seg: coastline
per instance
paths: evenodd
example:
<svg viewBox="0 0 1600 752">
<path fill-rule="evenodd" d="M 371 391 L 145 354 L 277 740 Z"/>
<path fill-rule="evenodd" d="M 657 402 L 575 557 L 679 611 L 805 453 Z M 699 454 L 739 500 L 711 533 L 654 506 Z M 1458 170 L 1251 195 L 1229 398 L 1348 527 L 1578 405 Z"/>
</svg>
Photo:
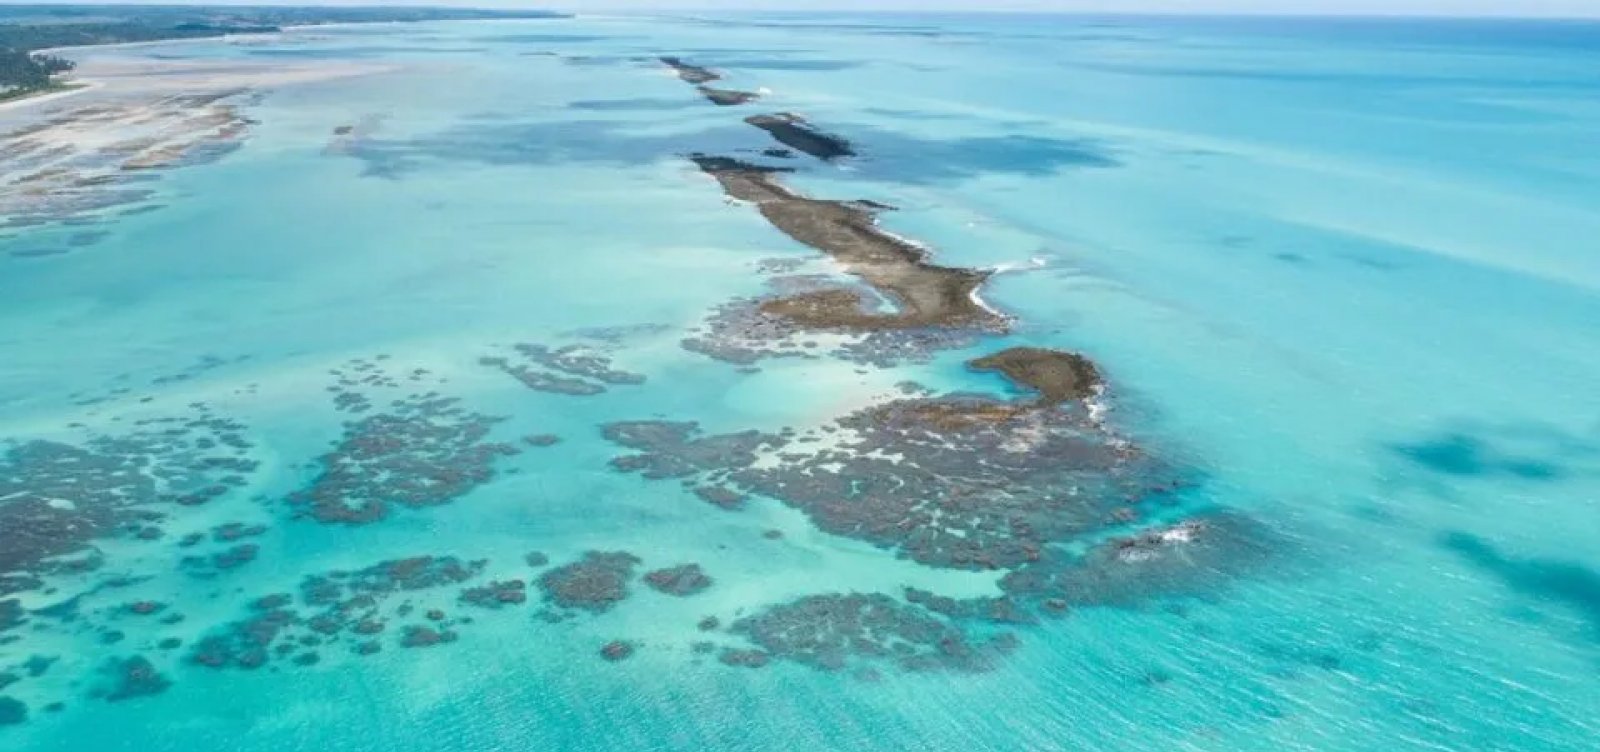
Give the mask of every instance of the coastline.
<svg viewBox="0 0 1600 752">
<path fill-rule="evenodd" d="M 28 107 L 62 99 L 102 87 L 103 83 L 90 79 L 79 79 L 75 78 L 49 89 L 26 93 L 12 98 L 0 99 L 0 112 Z"/>
<path fill-rule="evenodd" d="M 242 147 L 250 138 L 255 122 L 243 112 L 266 91 L 293 85 L 391 71 L 396 66 L 356 61 L 158 60 L 143 56 L 91 56 L 71 75 L 72 88 L 0 103 L 4 123 L 0 165 L 0 228 L 69 228 L 94 223 L 135 204 L 149 204 L 160 194 L 154 183 L 162 171 L 215 161 Z M 45 233 L 42 246 L 14 251 L 13 257 L 56 257 L 93 242 L 94 233 Z M 74 100 L 69 98 L 92 90 L 93 96 Z"/>
<path fill-rule="evenodd" d="M 24 95 L 14 99 L 0 100 L 0 112 L 22 109 L 47 103 L 108 86 L 108 82 L 100 79 L 73 76 L 60 83 L 61 88 Z M 37 54 L 68 56 L 76 52 L 110 49 L 124 49 L 139 48 L 176 43 L 225 39 L 235 35 L 223 35 L 215 37 L 191 37 L 102 44 L 78 45 L 43 48 L 28 51 L 30 55 Z"/>
<path fill-rule="evenodd" d="M 361 27 L 388 27 L 427 22 L 473 23 L 519 21 L 545 21 L 549 18 L 480 18 L 438 19 L 434 21 L 402 20 L 356 21 L 284 25 L 276 31 L 248 33 L 224 33 L 213 36 L 195 36 L 122 42 L 45 47 L 26 51 L 31 55 L 41 54 L 70 57 L 78 53 L 100 50 L 135 49 L 180 43 L 205 42 L 219 42 L 232 43 L 239 39 L 260 40 L 280 39 L 288 35 L 321 29 Z M 63 86 L 71 86 L 68 90 L 55 89 L 22 95 L 13 99 L 0 99 L 0 112 L 18 109 L 46 102 L 55 101 L 66 96 L 105 86 L 107 81 L 88 78 L 72 78 L 63 82 Z"/>
</svg>

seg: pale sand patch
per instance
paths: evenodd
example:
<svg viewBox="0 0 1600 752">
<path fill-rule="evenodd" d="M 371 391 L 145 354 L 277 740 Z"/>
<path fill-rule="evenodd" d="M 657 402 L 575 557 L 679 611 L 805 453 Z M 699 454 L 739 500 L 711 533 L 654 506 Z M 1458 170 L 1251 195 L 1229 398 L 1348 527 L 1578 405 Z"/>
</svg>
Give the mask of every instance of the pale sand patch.
<svg viewBox="0 0 1600 752">
<path fill-rule="evenodd" d="M 60 94 L 92 94 L 63 102 L 49 95 L 9 103 L 27 109 L 21 118 L 11 117 L 0 137 L 0 227 L 40 225 L 95 216 L 108 209 L 147 198 L 152 189 L 134 181 L 134 174 L 220 158 L 247 138 L 251 122 L 240 110 L 253 96 L 272 89 L 392 71 L 398 66 L 358 62 L 160 61 L 116 55 L 88 57 L 81 62 L 74 81 L 91 82 L 94 86 Z"/>
<path fill-rule="evenodd" d="M 88 92 L 102 85 L 98 82 L 83 80 L 76 78 L 68 78 L 61 82 L 75 87 L 70 89 L 29 96 L 0 102 L 0 112 L 41 105 Z"/>
<path fill-rule="evenodd" d="M 108 57 L 90 57 L 80 62 L 76 75 L 102 83 L 115 93 L 137 93 L 193 94 L 235 88 L 264 89 L 387 72 L 397 69 L 396 65 L 350 61 L 286 62 L 230 61 L 157 61 L 132 57 Z"/>
</svg>

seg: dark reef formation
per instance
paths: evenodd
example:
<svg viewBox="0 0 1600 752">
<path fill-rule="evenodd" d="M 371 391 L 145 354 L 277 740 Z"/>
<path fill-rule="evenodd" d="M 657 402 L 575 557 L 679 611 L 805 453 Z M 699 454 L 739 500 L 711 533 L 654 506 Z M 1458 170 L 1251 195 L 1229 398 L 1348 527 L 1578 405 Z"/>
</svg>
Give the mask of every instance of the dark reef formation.
<svg viewBox="0 0 1600 752">
<path fill-rule="evenodd" d="M 576 344 L 555 348 L 540 344 L 524 343 L 512 347 L 516 359 L 505 357 L 486 357 L 479 360 L 482 365 L 499 369 L 534 390 L 574 396 L 590 396 L 604 393 L 609 386 L 636 385 L 645 383 L 645 377 L 639 374 L 616 369 L 604 345 Z"/>
<path fill-rule="evenodd" d="M 825 432 L 833 436 L 827 445 L 778 433 L 757 432 L 702 436 L 694 423 L 654 421 L 609 424 L 603 429 L 607 439 L 640 452 L 614 459 L 613 467 L 651 478 L 681 478 L 698 487 L 701 495 L 727 499 L 752 494 L 776 499 L 803 511 L 824 531 L 873 543 L 927 565 L 972 569 L 1012 568 L 1040 558 L 1043 547 L 1136 519 L 1138 507 L 1162 499 L 1172 486 L 1158 463 L 1107 433 L 1082 403 L 1062 404 L 1067 395 L 1088 394 L 1098 382 L 1092 368 L 1073 355 L 1008 350 L 977 361 L 1040 393 L 1039 399 L 1007 401 L 976 395 L 904 398 L 874 405 L 842 417 Z"/>
<path fill-rule="evenodd" d="M 1219 511 L 1196 514 L 1183 521 L 1109 539 L 1079 556 L 1051 548 L 1041 559 L 1007 573 L 999 582 L 1004 592 L 1051 605 L 1137 607 L 1156 601 L 1213 595 L 1238 575 L 1267 567 L 1281 542 L 1259 523 L 1237 513 Z"/>
<path fill-rule="evenodd" d="M 738 667 L 753 668 L 763 668 L 771 662 L 771 655 L 761 650 L 726 648 L 718 654 L 718 661 L 725 665 Z M 715 648 L 713 643 L 700 643 L 711 647 Z"/>
<path fill-rule="evenodd" d="M 306 577 L 299 586 L 299 603 L 305 610 L 295 609 L 295 597 L 286 593 L 268 595 L 253 602 L 249 616 L 199 640 L 190 655 L 193 663 L 213 668 L 257 669 L 276 659 L 289 659 L 299 665 L 309 665 L 320 660 L 310 648 L 352 641 L 351 651 L 359 656 L 378 653 L 382 646 L 371 638 L 389 632 L 389 622 L 405 619 L 416 611 L 408 601 L 392 608 L 388 602 L 405 596 L 443 589 L 479 577 L 487 563 L 483 561 L 465 561 L 451 556 L 418 556 L 381 562 L 356 571 L 334 571 Z M 405 624 L 398 644 L 407 648 L 450 642 L 457 638 L 441 609 L 431 609 L 424 617 L 436 625 Z"/>
<path fill-rule="evenodd" d="M 0 695 L 0 727 L 23 724 L 28 720 L 28 706 L 20 701 L 10 697 Z"/>
<path fill-rule="evenodd" d="M 721 79 L 721 75 L 716 73 L 708 68 L 691 64 L 676 56 L 663 56 L 658 59 L 673 70 L 680 79 L 687 83 L 694 85 L 701 85 Z"/>
<path fill-rule="evenodd" d="M 495 460 L 518 453 L 510 444 L 489 441 L 486 436 L 500 419 L 467 410 L 455 399 L 431 393 L 395 401 L 388 412 L 374 415 L 346 424 L 345 434 L 332 451 L 317 460 L 321 472 L 310 486 L 289 496 L 289 503 L 318 522 L 361 524 L 385 519 L 394 505 L 418 508 L 449 503 L 493 478 Z"/>
<path fill-rule="evenodd" d="M 719 106 L 736 106 L 745 104 L 759 99 L 759 95 L 753 92 L 735 90 L 712 87 L 706 84 L 723 79 L 721 74 L 702 66 L 691 64 L 678 57 L 672 56 L 661 56 L 659 60 L 675 72 L 679 79 L 694 86 L 706 99 Z"/>
<path fill-rule="evenodd" d="M 618 662 L 626 659 L 632 656 L 636 649 L 633 643 L 627 641 L 617 640 L 608 643 L 601 648 L 600 653 L 601 657 L 607 661 L 612 662 Z"/>
<path fill-rule="evenodd" d="M 633 576 L 633 570 L 641 561 L 627 552 L 592 552 L 586 552 L 580 560 L 549 570 L 538 579 L 538 584 L 544 595 L 545 600 L 558 607 L 600 613 L 610 609 L 629 596 L 628 585 Z"/>
<path fill-rule="evenodd" d="M 997 329 L 1004 326 L 1005 319 L 976 301 L 975 295 L 988 275 L 984 273 L 932 264 L 923 249 L 877 228 L 875 217 L 878 207 L 858 203 L 807 198 L 783 186 L 775 177 L 782 171 L 724 157 L 693 156 L 701 170 L 715 178 L 730 197 L 753 203 L 768 222 L 793 239 L 829 255 L 847 270 L 896 303 L 899 310 L 883 313 L 867 310 L 867 302 L 859 293 L 841 288 L 770 301 L 762 307 L 765 311 L 808 328 L 901 329 L 935 326 Z"/>
<path fill-rule="evenodd" d="M 804 597 L 735 622 L 729 629 L 758 645 L 761 651 L 726 651 L 720 660 L 731 665 L 759 667 L 771 656 L 827 671 L 839 671 L 876 662 L 888 663 L 909 671 L 939 671 L 977 672 L 992 669 L 995 660 L 1012 650 L 1015 638 L 1003 633 L 980 639 L 926 611 L 881 594 L 830 594 Z"/>
<path fill-rule="evenodd" d="M 763 298 L 732 301 L 713 314 L 702 332 L 685 340 L 684 347 L 732 362 L 749 364 L 764 357 L 813 355 L 802 336 L 808 332 L 833 332 L 854 337 L 831 354 L 850 360 L 881 364 L 924 359 L 934 351 L 971 345 L 980 335 L 1005 332 L 1009 320 L 982 304 L 977 295 L 989 273 L 933 264 L 923 249 L 878 228 L 875 215 L 886 207 L 871 203 L 812 199 L 786 188 L 777 178 L 789 169 L 764 166 L 729 157 L 695 155 L 690 158 L 732 198 L 752 203 L 771 225 L 798 242 L 825 253 L 866 286 L 858 287 L 807 277 L 778 277 L 785 288 Z"/>
<path fill-rule="evenodd" d="M 992 669 L 1016 644 L 1010 631 L 1093 607 L 1144 608 L 1173 599 L 1211 596 L 1243 573 L 1264 569 L 1280 545 L 1259 524 L 1236 512 L 1188 507 L 1190 478 L 1111 429 L 1104 417 L 1105 378 L 1094 362 L 1076 353 L 1035 347 L 987 348 L 966 366 L 1007 380 L 1010 393 L 936 393 L 905 382 L 894 395 L 805 429 L 703 431 L 695 421 L 656 419 L 607 423 L 602 435 L 628 451 L 610 461 L 614 470 L 681 483 L 701 501 L 733 515 L 758 504 L 785 504 L 825 533 L 862 542 L 928 567 L 990 573 L 998 589 L 986 597 L 956 598 L 915 587 L 889 593 L 825 592 L 699 618 L 693 659 L 755 670 L 780 662 L 872 680 L 882 671 L 973 673 Z M 107 566 L 99 542 L 171 548 L 188 582 L 223 599 L 264 566 L 256 557 L 277 550 L 279 529 L 230 513 L 167 530 L 174 513 L 235 494 L 256 468 L 241 427 L 195 404 L 192 416 L 140 421 L 122 436 L 0 444 L 0 646 L 68 622 L 116 658 L 97 657 L 83 686 L 110 702 L 162 693 L 171 682 L 152 658 L 218 669 L 301 668 L 397 648 L 439 648 L 471 636 L 474 620 L 520 618 L 534 587 L 540 600 L 531 621 L 557 622 L 609 612 L 627 601 L 637 580 L 660 594 L 718 605 L 712 577 L 692 561 L 646 571 L 640 558 L 626 551 L 590 551 L 551 569 L 544 553 L 532 552 L 506 572 L 451 555 L 414 556 L 303 577 L 296 591 L 261 595 L 191 641 L 165 630 L 186 618 L 151 589 L 98 599 L 63 594 L 44 607 L 14 595 L 56 576 L 105 571 L 96 587 L 123 587 L 143 579 Z M 811 198 L 784 185 L 792 168 L 698 153 L 690 158 L 731 199 L 751 206 L 773 229 L 835 262 L 843 276 L 806 275 L 793 259 L 764 263 L 768 294 L 727 302 L 683 346 L 740 365 L 779 355 L 889 365 L 977 344 L 1008 331 L 1012 322 L 979 300 L 990 272 L 935 264 L 926 250 L 877 226 L 884 204 Z M 524 434 L 512 444 L 491 437 L 505 418 L 479 413 L 421 383 L 443 383 L 424 369 L 392 373 L 379 356 L 334 368 L 331 399 L 347 417 L 342 434 L 311 468 L 310 482 L 274 507 L 320 523 L 371 524 L 399 511 L 448 504 L 490 483 L 506 456 L 560 442 L 554 434 Z M 646 381 L 613 361 L 639 326 L 561 334 L 558 344 L 523 343 L 500 348 L 479 361 L 538 391 L 586 397 Z M 782 113 L 745 119 L 784 146 L 763 152 L 772 160 L 806 154 L 829 163 L 856 155 L 854 145 L 796 115 Z M 709 86 L 720 74 L 668 56 L 660 60 L 718 106 L 747 105 L 756 94 Z M 53 654 L 6 664 L 0 691 L 50 670 Z M 605 661 L 627 661 L 642 644 L 606 635 L 590 644 Z M 0 725 L 25 721 L 29 707 L 0 695 Z M 765 529 L 763 547 L 790 549 L 779 530 Z M 780 523 L 756 520 L 748 535 Z M 126 389 L 81 404 L 126 397 Z"/>
<path fill-rule="evenodd" d="M 162 693 L 171 686 L 170 680 L 158 671 L 149 660 L 141 656 L 135 656 L 125 659 L 114 659 L 105 664 L 105 672 L 109 682 L 103 698 L 110 702 L 116 702 Z"/>
<path fill-rule="evenodd" d="M 825 161 L 831 161 L 856 155 L 856 151 L 847 139 L 821 131 L 802 116 L 792 113 L 779 113 L 769 115 L 759 115 L 746 118 L 746 122 L 769 133 L 774 139 L 786 146 Z"/>
<path fill-rule="evenodd" d="M 760 100 L 760 95 L 753 92 L 702 86 L 698 89 L 708 100 L 719 106 L 737 106 Z"/>
<path fill-rule="evenodd" d="M 484 608 L 496 609 L 509 605 L 519 605 L 527 601 L 526 584 L 522 579 L 490 582 L 483 586 L 470 588 L 462 591 L 461 602 Z"/>
<path fill-rule="evenodd" d="M 716 311 L 701 332 L 683 341 L 685 348 L 731 362 L 747 365 L 766 356 L 811 356 L 807 342 L 795 343 L 795 336 L 816 330 L 855 335 L 858 339 L 835 350 L 833 355 L 864 363 L 887 365 L 904 360 L 924 360 L 934 351 L 970 345 L 982 334 L 1004 332 L 1008 319 L 983 305 L 977 295 L 989 273 L 932 264 L 924 249 L 878 228 L 877 213 L 892 207 L 868 201 L 848 202 L 810 198 L 783 186 L 778 177 L 792 169 L 761 165 L 726 155 L 690 154 L 699 169 L 716 179 L 728 197 L 753 204 L 773 227 L 800 243 L 823 252 L 864 283 L 865 289 L 833 283 L 817 284 L 753 300 L 736 300 Z M 750 116 L 745 122 L 766 132 L 788 149 L 768 149 L 769 157 L 792 157 L 789 148 L 829 162 L 856 155 L 854 147 L 844 138 L 822 131 L 799 114 L 778 113 Z M 706 84 L 721 75 L 672 56 L 661 60 L 704 93 Z"/>
<path fill-rule="evenodd" d="M 93 542 L 112 537 L 147 542 L 161 538 L 160 524 L 181 508 L 204 505 L 245 484 L 247 475 L 257 469 L 240 423 L 211 415 L 204 405 L 195 404 L 189 417 L 141 419 L 134 430 L 119 436 L 97 435 L 77 444 L 40 440 L 10 444 L 0 456 L 0 563 L 0 596 L 37 587 L 45 575 L 91 570 L 100 566 Z M 8 609 L 0 604 L 0 629 L 5 629 Z"/>
<path fill-rule="evenodd" d="M 431 647 L 437 645 L 455 642 L 459 637 L 455 632 L 448 630 L 438 630 L 424 625 L 410 625 L 405 628 L 400 643 L 401 647 L 410 648 Z"/>
<path fill-rule="evenodd" d="M 884 594 L 811 595 L 737 620 L 729 630 L 752 646 L 721 648 L 721 663 L 757 668 L 776 658 L 827 670 L 853 669 L 866 678 L 875 663 L 911 670 L 985 671 L 1014 644 L 996 625 L 1028 625 L 1084 607 L 1143 607 L 1168 599 L 1211 595 L 1233 578 L 1262 568 L 1278 544 L 1264 528 L 1239 514 L 1209 509 L 1183 510 L 1189 479 L 1108 427 L 1097 401 L 1106 388 L 1099 368 L 1081 354 L 1035 347 L 1011 347 L 968 361 L 969 370 L 1001 374 L 1018 394 L 1004 399 L 982 394 L 931 394 L 914 385 L 897 398 L 867 406 L 814 429 L 703 434 L 694 421 L 620 421 L 604 426 L 605 437 L 636 452 L 613 459 L 613 468 L 655 479 L 675 479 L 718 508 L 736 512 L 760 497 L 803 511 L 819 530 L 873 544 L 926 566 L 997 572 L 1000 595 L 956 598 L 908 588 L 903 600 Z M 791 191 L 780 179 L 794 168 L 765 165 L 726 155 L 693 154 L 689 158 L 731 198 L 754 206 L 774 229 L 836 261 L 860 286 L 795 274 L 792 266 L 769 268 L 771 295 L 726 303 L 683 346 L 743 366 L 768 357 L 832 357 L 879 365 L 917 359 L 1007 332 L 1011 322 L 978 299 L 988 272 L 935 265 L 922 248 L 878 228 L 879 203 L 820 200 Z M 794 114 L 747 117 L 785 147 L 830 162 L 855 155 L 853 145 Z M 821 345 L 814 334 L 845 334 L 846 344 Z M 679 60 L 668 62 L 681 71 L 703 71 Z M 715 631 L 721 623 L 711 617 L 701 625 Z"/>
<path fill-rule="evenodd" d="M 1037 392 L 1040 405 L 1055 406 L 1067 401 L 1087 399 L 1101 386 L 1101 376 L 1092 362 L 1079 354 L 1033 347 L 1016 347 L 970 361 L 968 365 L 975 370 L 999 372 L 1015 384 Z"/>
<path fill-rule="evenodd" d="M 658 570 L 647 573 L 644 578 L 648 585 L 659 592 L 676 596 L 688 596 L 700 593 L 712 586 L 714 580 L 705 574 L 699 565 L 691 563 Z"/>
</svg>

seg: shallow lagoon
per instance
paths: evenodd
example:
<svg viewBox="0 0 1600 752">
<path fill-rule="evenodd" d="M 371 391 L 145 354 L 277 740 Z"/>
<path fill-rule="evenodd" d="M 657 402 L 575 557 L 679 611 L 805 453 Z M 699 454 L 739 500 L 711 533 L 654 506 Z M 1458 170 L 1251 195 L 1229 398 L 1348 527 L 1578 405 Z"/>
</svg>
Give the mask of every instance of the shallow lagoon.
<svg viewBox="0 0 1600 752">
<path fill-rule="evenodd" d="M 160 175 L 146 211 L 96 223 L 97 240 L 48 256 L 2 254 L 0 424 L 15 443 L 156 434 L 205 410 L 241 425 L 248 471 L 217 464 L 160 481 L 214 499 L 162 506 L 157 541 L 117 528 L 15 598 L 25 612 L 0 652 L 28 720 L 0 729 L 27 749 L 231 749 L 792 748 L 1583 749 L 1596 732 L 1588 710 L 1600 702 L 1600 561 L 1594 557 L 1600 478 L 1600 303 L 1596 80 L 1587 56 L 1600 31 L 1584 24 L 816 17 L 706 20 L 619 19 L 326 28 L 244 43 L 200 42 L 81 52 L 81 60 L 378 62 L 386 72 L 275 88 L 243 110 L 255 123 L 242 149 Z M 886 660 L 834 671 L 783 659 L 752 670 L 695 651 L 703 617 L 718 616 L 717 645 L 750 647 L 730 624 L 808 595 L 923 589 L 954 598 L 998 595 L 997 574 L 924 566 L 854 538 L 822 533 L 800 509 L 760 497 L 729 513 L 678 484 L 612 469 L 623 448 L 599 428 L 620 420 L 698 421 L 706 434 L 815 428 L 899 394 L 900 382 L 1011 399 L 1001 376 L 967 371 L 963 361 L 1014 344 L 1082 351 L 1106 374 L 1109 422 L 1188 482 L 1171 516 L 1223 511 L 1262 525 L 1272 558 L 1183 591 L 1083 606 L 1012 629 L 1017 645 L 979 670 L 908 671 Z M 862 156 L 831 165 L 797 159 L 787 184 L 812 196 L 892 203 L 883 226 L 931 247 L 939 264 L 998 269 L 982 296 L 1016 320 L 1011 334 L 887 369 L 832 358 L 763 360 L 754 373 L 679 346 L 718 305 L 766 291 L 774 258 L 837 278 L 838 270 L 722 195 L 682 154 L 755 152 L 770 145 L 739 108 L 713 107 L 654 58 L 678 53 L 765 97 L 751 112 L 794 111 L 851 140 Z M 481 609 L 458 602 L 455 580 L 370 579 L 389 623 L 380 653 L 360 656 L 353 641 L 301 645 L 257 670 L 217 670 L 193 661 L 195 646 L 265 612 L 257 598 L 301 591 L 305 577 L 424 555 L 487 561 L 474 584 L 524 579 L 528 603 Z M 447 465 L 490 469 L 366 525 L 318 524 L 293 501 L 350 452 L 343 423 L 388 411 L 390 401 L 433 391 L 462 402 L 408 435 Z M 714 583 L 682 598 L 632 580 L 616 605 L 545 619 L 539 577 L 592 551 L 628 551 L 642 560 L 630 576 L 694 561 Z M 631 379 L 586 396 L 531 390 L 483 358 L 517 358 L 516 344 L 585 345 Z M 447 644 L 402 648 L 402 622 L 458 635 Z M 27 249 L 61 228 L 23 228 L 0 240 L 0 251 Z M 362 478 L 387 501 L 406 495 L 381 471 Z M 637 648 L 622 662 L 600 656 L 614 639 Z"/>
</svg>

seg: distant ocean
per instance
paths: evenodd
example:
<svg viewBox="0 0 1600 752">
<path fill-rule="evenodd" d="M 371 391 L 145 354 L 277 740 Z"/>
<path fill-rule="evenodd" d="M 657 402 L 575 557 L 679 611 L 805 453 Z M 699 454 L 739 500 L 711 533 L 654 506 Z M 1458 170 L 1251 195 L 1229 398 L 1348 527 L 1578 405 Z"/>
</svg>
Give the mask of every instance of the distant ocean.
<svg viewBox="0 0 1600 752">
<path fill-rule="evenodd" d="M 272 89 L 239 104 L 251 130 L 240 149 L 163 173 L 136 202 L 71 226 L 7 227 L 0 241 L 0 548 L 0 747 L 21 752 L 647 750 L 1589 750 L 1600 736 L 1600 24 L 1571 22 L 885 15 L 800 15 L 313 27 L 276 36 L 72 52 L 84 67 L 126 61 L 375 62 L 384 72 Z M 699 153 L 760 161 L 803 196 L 889 205 L 881 227 L 928 248 L 934 264 L 995 272 L 979 293 L 1011 329 L 921 351 L 856 357 L 828 331 L 784 357 L 708 357 L 707 333 L 773 292 L 855 282 L 726 192 L 685 157 Z M 1089 523 L 1023 515 L 978 525 L 1009 471 L 1056 478 L 1033 432 L 1001 437 L 993 455 L 943 451 L 975 481 L 945 485 L 938 465 L 888 464 L 950 448 L 914 435 L 881 456 L 853 454 L 875 407 L 916 394 L 1022 400 L 1002 376 L 962 364 L 1012 345 L 1082 353 L 1105 379 L 1091 412 L 1109 437 L 1101 451 L 1170 489 Z M 746 116 L 794 112 L 856 151 L 832 162 L 787 154 Z M 748 106 L 716 107 L 657 59 L 664 54 L 722 73 L 712 85 L 761 95 Z M 905 520 L 859 517 L 846 503 L 915 486 L 938 489 Z M 1041 505 L 1112 492 L 1089 474 L 1032 490 Z M 975 538 L 1042 535 L 1052 527 L 1044 552 Z M 923 550 L 965 542 L 977 554 L 939 563 Z M 1022 618 L 998 618 L 998 596 L 1025 592 Z M 65 252 L 29 252 L 70 235 Z M 0 112 L 7 132 L 29 114 Z"/>
</svg>

